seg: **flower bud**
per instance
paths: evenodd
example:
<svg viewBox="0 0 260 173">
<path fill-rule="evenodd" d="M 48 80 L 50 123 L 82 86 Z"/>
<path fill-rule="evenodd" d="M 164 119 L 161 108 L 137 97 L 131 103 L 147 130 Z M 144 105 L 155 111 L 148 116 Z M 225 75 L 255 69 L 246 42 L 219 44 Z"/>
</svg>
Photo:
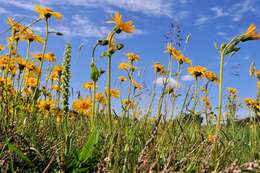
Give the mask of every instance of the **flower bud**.
<svg viewBox="0 0 260 173">
<path fill-rule="evenodd" d="M 118 43 L 116 46 L 117 50 L 121 50 L 124 46 L 122 43 Z"/>
<path fill-rule="evenodd" d="M 103 40 L 98 40 L 97 43 L 99 45 L 105 46 L 108 45 L 109 41 L 105 39 Z"/>
</svg>

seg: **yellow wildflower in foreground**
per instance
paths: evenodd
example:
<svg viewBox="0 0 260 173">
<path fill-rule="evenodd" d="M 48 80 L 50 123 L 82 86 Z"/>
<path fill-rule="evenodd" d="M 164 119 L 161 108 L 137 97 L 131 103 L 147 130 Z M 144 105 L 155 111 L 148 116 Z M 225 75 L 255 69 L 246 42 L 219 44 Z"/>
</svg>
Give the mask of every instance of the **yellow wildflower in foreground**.
<svg viewBox="0 0 260 173">
<path fill-rule="evenodd" d="M 85 99 L 79 99 L 74 101 L 72 105 L 73 109 L 78 112 L 80 113 L 87 114 L 90 109 L 92 105 L 91 101 L 89 101 L 91 100 L 87 98 Z"/>
<path fill-rule="evenodd" d="M 127 81 L 127 78 L 124 76 L 119 76 L 118 79 L 122 82 Z"/>
<path fill-rule="evenodd" d="M 130 52 L 126 54 L 127 57 L 129 61 L 134 62 L 135 61 L 139 61 L 140 59 L 139 55 L 136 54 L 132 52 Z"/>
<path fill-rule="evenodd" d="M 154 69 L 156 73 L 160 73 L 161 75 L 165 74 L 166 71 L 165 70 L 164 66 L 159 63 L 155 63 L 154 65 L 153 63 L 153 69 Z"/>
<path fill-rule="evenodd" d="M 44 18 L 48 19 L 49 18 L 53 16 L 54 17 L 59 20 L 62 19 L 62 14 L 58 12 L 56 12 L 49 8 L 45 8 L 40 6 L 35 6 L 34 11 L 38 13 L 39 13 L 39 18 L 43 19 Z"/>
<path fill-rule="evenodd" d="M 110 91 L 110 95 L 115 98 L 119 98 L 120 96 L 120 90 L 119 89 L 115 89 L 111 88 Z M 106 87 L 106 93 L 108 96 L 108 90 Z"/>
<path fill-rule="evenodd" d="M 37 103 L 37 108 L 41 109 L 39 110 L 44 110 L 48 111 L 53 108 L 55 104 L 54 100 L 46 99 L 48 100 L 38 100 Z"/>
<path fill-rule="evenodd" d="M 260 79 L 260 70 L 257 70 L 255 73 L 255 74 L 259 81 Z"/>
<path fill-rule="evenodd" d="M 214 72 L 208 71 L 207 70 L 204 74 L 205 78 L 212 82 L 218 83 L 219 80 L 217 76 Z"/>
<path fill-rule="evenodd" d="M 122 31 L 128 33 L 132 33 L 135 29 L 135 27 L 133 25 L 133 21 L 129 20 L 131 21 L 123 22 L 122 19 L 122 15 L 118 12 L 117 11 L 114 15 L 114 18 L 113 19 L 115 23 L 117 28 L 117 32 L 120 33 Z"/>
<path fill-rule="evenodd" d="M 258 33 L 256 32 L 256 28 L 255 24 L 251 24 L 248 28 L 245 34 L 244 34 L 246 38 L 244 38 L 246 39 L 242 41 L 253 40 L 259 40 L 260 38 L 260 33 Z"/>
<path fill-rule="evenodd" d="M 188 67 L 187 72 L 188 70 L 188 74 L 189 73 L 196 78 L 199 77 L 203 76 L 205 73 L 207 69 L 205 67 L 199 66 L 194 66 L 192 67 Z"/>
</svg>

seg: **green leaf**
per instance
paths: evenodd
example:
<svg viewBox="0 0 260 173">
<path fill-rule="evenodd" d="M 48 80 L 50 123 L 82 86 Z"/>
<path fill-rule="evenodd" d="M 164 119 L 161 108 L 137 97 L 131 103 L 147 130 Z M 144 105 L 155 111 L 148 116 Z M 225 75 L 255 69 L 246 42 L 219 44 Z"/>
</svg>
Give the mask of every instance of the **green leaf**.
<svg viewBox="0 0 260 173">
<path fill-rule="evenodd" d="M 28 163 L 31 163 L 31 160 L 25 155 L 24 155 L 22 151 L 18 149 L 15 145 L 8 143 L 7 145 L 10 152 L 15 154 L 16 155 L 22 160 Z"/>
<path fill-rule="evenodd" d="M 85 162 L 91 155 L 94 149 L 95 144 L 97 144 L 99 137 L 99 133 L 97 129 L 98 128 L 96 128 L 92 130 L 89 137 L 88 138 L 84 146 L 81 150 L 80 154 L 79 155 L 79 161 L 81 162 Z"/>
</svg>

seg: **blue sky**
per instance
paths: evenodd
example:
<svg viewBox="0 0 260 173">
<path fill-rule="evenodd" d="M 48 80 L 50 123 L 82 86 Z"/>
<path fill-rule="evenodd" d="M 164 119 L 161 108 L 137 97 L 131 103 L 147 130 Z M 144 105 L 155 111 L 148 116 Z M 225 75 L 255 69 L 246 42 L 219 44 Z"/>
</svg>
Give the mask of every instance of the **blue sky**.
<svg viewBox="0 0 260 173">
<path fill-rule="evenodd" d="M 5 23 L 7 16 L 12 16 L 16 19 L 28 24 L 38 17 L 33 11 L 34 4 L 42 4 L 62 13 L 64 17 L 62 21 L 51 20 L 51 29 L 57 31 L 63 32 L 65 36 L 61 37 L 52 36 L 48 45 L 48 51 L 52 51 L 56 53 L 58 62 L 61 62 L 65 43 L 69 41 L 72 43 L 73 50 L 72 65 L 72 87 L 76 88 L 80 88 L 84 82 L 89 81 L 89 66 L 91 54 L 91 49 L 97 39 L 103 38 L 113 26 L 106 23 L 115 11 L 121 11 L 125 20 L 133 20 L 137 29 L 135 33 L 131 35 L 124 35 L 117 39 L 125 45 L 124 49 L 113 56 L 113 68 L 114 86 L 118 86 L 117 76 L 124 74 L 117 69 L 117 65 L 122 61 L 126 60 L 124 54 L 130 51 L 140 55 L 141 61 L 137 63 L 142 69 L 146 69 L 144 73 L 144 77 L 146 86 L 151 86 L 154 76 L 153 77 L 151 67 L 154 62 L 160 62 L 166 66 L 169 59 L 168 55 L 164 53 L 165 45 L 165 39 L 163 35 L 170 30 L 170 24 L 173 20 L 180 25 L 183 37 L 191 32 L 191 41 L 183 53 L 193 61 L 193 65 L 200 65 L 205 66 L 209 69 L 217 72 L 219 63 L 217 50 L 213 46 L 214 41 L 219 43 L 228 41 L 233 36 L 241 33 L 245 31 L 250 23 L 255 23 L 260 30 L 260 0 L 151 0 L 34 0 L 0 0 L 0 31 L 4 31 L 7 27 Z M 250 79 L 248 75 L 248 68 L 251 61 L 255 61 L 256 67 L 260 66 L 260 41 L 252 41 L 241 45 L 242 48 L 240 52 L 232 57 L 227 57 L 225 65 L 225 87 L 234 87 L 238 89 L 240 98 L 255 96 L 256 83 L 255 79 Z M 217 92 L 216 87 L 212 85 L 211 90 L 212 92 L 211 97 L 216 103 Z M 37 24 L 32 28 L 41 35 L 43 31 L 41 24 Z M 182 86 L 187 87 L 191 82 L 186 76 L 181 81 Z M 98 58 L 99 66 L 106 67 L 106 60 Z M 4 44 L 6 35 L 0 37 L 0 43 Z M 104 75 L 101 80 L 100 86 L 103 86 L 106 79 Z M 35 45 L 34 52 L 40 51 L 41 47 Z M 186 75 L 186 69 L 183 69 L 182 76 Z M 79 52 L 79 46 L 85 44 Z M 234 76 L 233 73 L 239 73 L 239 76 Z M 97 56 L 102 52 L 98 51 Z"/>
</svg>

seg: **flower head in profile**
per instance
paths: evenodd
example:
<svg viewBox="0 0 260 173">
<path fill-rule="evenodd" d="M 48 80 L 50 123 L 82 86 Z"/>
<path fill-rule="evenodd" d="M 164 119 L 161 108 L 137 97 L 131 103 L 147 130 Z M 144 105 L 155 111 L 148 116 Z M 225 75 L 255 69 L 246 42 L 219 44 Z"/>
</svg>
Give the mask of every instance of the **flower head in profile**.
<svg viewBox="0 0 260 173">
<path fill-rule="evenodd" d="M 122 102 L 122 104 L 124 108 L 124 109 L 128 110 L 134 108 L 134 105 L 133 101 L 132 101 L 128 99 L 124 99 Z"/>
<path fill-rule="evenodd" d="M 32 54 L 32 58 L 33 57 L 36 59 L 42 61 L 40 60 L 45 60 L 50 62 L 54 62 L 56 59 L 55 54 L 52 52 L 51 52 L 44 54 L 44 55 L 43 57 L 42 53 L 34 54 Z"/>
<path fill-rule="evenodd" d="M 140 90 L 142 89 L 142 85 L 135 81 L 136 80 L 131 80 L 131 82 L 135 89 Z"/>
<path fill-rule="evenodd" d="M 243 35 L 244 35 L 244 39 L 243 37 L 242 41 L 255 40 L 259 40 L 260 38 L 260 33 L 256 32 L 256 28 L 255 24 L 250 24 L 247 30 Z"/>
<path fill-rule="evenodd" d="M 62 14 L 58 12 L 56 12 L 49 8 L 45 7 L 46 8 L 39 6 L 35 6 L 34 11 L 38 13 L 39 13 L 39 18 L 43 19 L 43 18 L 47 19 L 53 16 L 54 17 L 59 20 L 62 19 Z"/>
<path fill-rule="evenodd" d="M 180 51 L 173 47 L 171 43 L 167 43 L 166 50 L 166 52 L 170 54 L 170 56 L 176 60 L 179 64 L 181 64 L 185 63 L 191 65 L 192 61 L 181 53 Z"/>
<path fill-rule="evenodd" d="M 115 22 L 116 28 L 116 32 L 119 33 L 122 31 L 128 33 L 132 33 L 135 29 L 135 27 L 133 25 L 133 21 L 129 20 L 131 21 L 123 22 L 122 17 L 122 15 L 118 12 L 117 11 L 114 15 L 113 20 Z"/>
<path fill-rule="evenodd" d="M 118 67 L 120 70 L 127 70 L 125 71 L 132 70 L 134 68 L 132 64 L 125 62 L 123 62 L 119 64 Z"/>
<path fill-rule="evenodd" d="M 154 65 L 153 63 L 153 68 L 156 73 L 160 73 L 162 75 L 166 73 L 166 71 L 164 67 L 164 66 L 159 63 L 155 63 Z"/>
<path fill-rule="evenodd" d="M 96 94 L 96 99 L 98 103 L 100 103 L 104 105 L 106 105 L 106 100 L 105 95 L 99 92 L 97 93 Z"/>
<path fill-rule="evenodd" d="M 121 81 L 119 82 L 123 82 L 127 81 L 127 78 L 124 76 L 120 76 L 117 78 Z"/>
<path fill-rule="evenodd" d="M 112 88 L 111 87 L 110 92 L 109 91 L 107 87 L 106 90 L 106 95 L 108 95 L 110 93 L 110 95 L 115 98 L 119 98 L 120 96 L 120 90 L 118 89 Z M 109 93 L 108 94 L 108 92 L 109 92 Z"/>
<path fill-rule="evenodd" d="M 94 88 L 94 82 L 87 82 L 83 84 L 83 88 L 87 90 L 90 90 Z"/>
<path fill-rule="evenodd" d="M 188 67 L 187 72 L 188 70 L 188 73 L 192 75 L 192 76 L 196 78 L 204 76 L 207 69 L 205 67 L 199 66 L 195 66 L 191 67 Z"/>
<path fill-rule="evenodd" d="M 136 54 L 132 52 L 130 52 L 126 54 L 127 57 L 129 61 L 134 62 L 135 61 L 139 61 L 140 59 L 139 55 Z"/>
<path fill-rule="evenodd" d="M 210 81 L 213 82 L 218 83 L 219 80 L 218 77 L 214 72 L 210 71 L 207 70 L 204 74 L 205 78 Z"/>
</svg>

